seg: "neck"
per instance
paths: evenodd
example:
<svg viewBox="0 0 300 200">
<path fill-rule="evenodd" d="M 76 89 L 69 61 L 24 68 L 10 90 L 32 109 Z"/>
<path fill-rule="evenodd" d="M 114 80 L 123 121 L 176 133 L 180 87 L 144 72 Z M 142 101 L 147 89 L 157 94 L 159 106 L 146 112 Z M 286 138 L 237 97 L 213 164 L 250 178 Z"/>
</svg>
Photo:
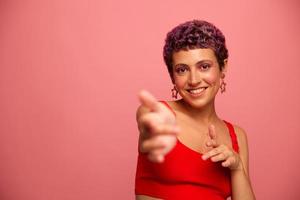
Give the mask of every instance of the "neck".
<svg viewBox="0 0 300 200">
<path fill-rule="evenodd" d="M 214 99 L 210 104 L 209 104 L 204 107 L 198 108 L 196 108 L 192 106 L 187 103 L 182 99 L 178 101 L 178 102 L 183 112 L 191 117 L 196 121 L 200 123 L 206 124 L 208 125 L 220 120 L 217 115 L 215 109 Z"/>
</svg>

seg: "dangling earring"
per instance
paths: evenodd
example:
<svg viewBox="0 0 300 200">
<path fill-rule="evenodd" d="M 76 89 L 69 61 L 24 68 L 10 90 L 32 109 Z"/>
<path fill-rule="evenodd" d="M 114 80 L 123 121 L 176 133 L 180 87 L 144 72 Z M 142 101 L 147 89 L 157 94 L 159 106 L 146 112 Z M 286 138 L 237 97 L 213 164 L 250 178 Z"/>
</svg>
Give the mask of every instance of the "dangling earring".
<svg viewBox="0 0 300 200">
<path fill-rule="evenodd" d="M 173 98 L 177 99 L 178 93 L 178 91 L 175 85 L 174 86 L 171 90 L 172 94 L 172 98 Z"/>
<path fill-rule="evenodd" d="M 222 79 L 220 86 L 221 93 L 224 93 L 226 90 L 226 84 L 223 78 Z"/>
</svg>

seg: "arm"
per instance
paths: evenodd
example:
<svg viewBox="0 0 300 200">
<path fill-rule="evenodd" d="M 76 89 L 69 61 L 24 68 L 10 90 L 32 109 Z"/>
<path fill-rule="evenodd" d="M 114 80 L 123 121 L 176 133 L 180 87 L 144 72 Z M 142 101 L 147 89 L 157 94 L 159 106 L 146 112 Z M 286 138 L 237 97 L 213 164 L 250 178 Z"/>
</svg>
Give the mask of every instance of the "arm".
<svg viewBox="0 0 300 200">
<path fill-rule="evenodd" d="M 137 109 L 136 119 L 138 124 L 138 128 L 140 133 L 139 140 L 139 148 L 140 152 L 144 153 L 148 153 L 148 157 L 150 161 L 157 162 L 163 162 L 166 154 L 172 150 L 176 143 L 176 135 L 178 134 L 179 130 L 176 124 L 175 116 L 173 114 L 170 110 L 160 103 L 148 92 L 142 91 L 139 95 L 140 100 L 142 105 Z"/>
<path fill-rule="evenodd" d="M 222 167 L 228 167 L 231 171 L 232 198 L 234 200 L 255 200 L 255 198 L 251 185 L 248 173 L 248 146 L 246 134 L 241 128 L 235 126 L 235 130 L 236 130 L 239 147 L 239 153 L 235 152 L 232 148 L 226 145 L 222 144 L 218 144 L 216 138 L 217 134 L 216 134 L 214 126 L 209 126 L 209 134 L 210 140 L 205 144 L 209 147 L 213 147 L 213 149 L 209 151 L 202 156 L 203 159 L 206 160 L 210 158 L 212 162 L 221 162 Z"/>
<path fill-rule="evenodd" d="M 139 151 L 144 153 L 145 151 L 145 149 L 141 147 L 143 146 L 141 144 L 146 140 L 149 136 L 146 132 L 146 130 L 145 130 L 141 121 L 143 115 L 150 112 L 145 106 L 141 105 L 140 105 L 137 110 L 136 115 L 136 119 L 138 127 L 139 132 L 139 136 L 138 145 Z"/>
<path fill-rule="evenodd" d="M 239 147 L 239 151 L 240 163 L 238 168 L 233 170 L 231 170 L 232 192 L 232 199 L 235 200 L 255 200 L 255 196 L 252 188 L 249 176 L 249 160 L 248 145 L 247 138 L 246 134 L 244 130 L 237 126 L 235 126 Z"/>
</svg>

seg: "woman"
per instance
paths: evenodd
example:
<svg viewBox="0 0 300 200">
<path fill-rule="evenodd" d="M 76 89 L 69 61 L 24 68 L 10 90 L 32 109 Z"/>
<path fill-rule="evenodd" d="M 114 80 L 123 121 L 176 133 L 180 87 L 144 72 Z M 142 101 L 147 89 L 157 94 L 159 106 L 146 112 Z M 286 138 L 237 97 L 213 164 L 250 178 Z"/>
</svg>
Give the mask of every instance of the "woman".
<svg viewBox="0 0 300 200">
<path fill-rule="evenodd" d="M 140 133 L 139 144 L 139 153 L 135 187 L 136 199 L 140 200 L 161 199 L 198 199 L 223 200 L 230 197 L 234 200 L 251 200 L 255 199 L 249 178 L 248 165 L 248 145 L 245 131 L 239 127 L 219 118 L 215 110 L 215 98 L 218 91 L 224 92 L 226 84 L 224 80 L 227 68 L 228 52 L 225 43 L 225 39 L 220 30 L 210 23 L 205 21 L 193 20 L 179 25 L 168 33 L 164 49 L 164 59 L 173 84 L 172 94 L 176 99 L 178 92 L 182 98 L 178 100 L 167 102 L 163 101 L 159 102 L 147 91 L 142 91 L 139 95 L 141 105 L 137 112 L 137 120 Z"/>
</svg>

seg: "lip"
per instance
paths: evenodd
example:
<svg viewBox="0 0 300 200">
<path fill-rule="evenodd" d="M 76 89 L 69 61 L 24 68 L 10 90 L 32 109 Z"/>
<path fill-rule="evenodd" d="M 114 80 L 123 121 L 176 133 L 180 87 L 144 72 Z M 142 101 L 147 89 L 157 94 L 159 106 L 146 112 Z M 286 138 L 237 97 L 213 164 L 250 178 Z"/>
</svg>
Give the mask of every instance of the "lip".
<svg viewBox="0 0 300 200">
<path fill-rule="evenodd" d="M 206 91 L 207 87 L 197 87 L 199 88 L 194 88 L 186 89 L 186 90 L 190 96 L 195 97 L 197 97 L 202 96 L 205 91 Z"/>
</svg>

